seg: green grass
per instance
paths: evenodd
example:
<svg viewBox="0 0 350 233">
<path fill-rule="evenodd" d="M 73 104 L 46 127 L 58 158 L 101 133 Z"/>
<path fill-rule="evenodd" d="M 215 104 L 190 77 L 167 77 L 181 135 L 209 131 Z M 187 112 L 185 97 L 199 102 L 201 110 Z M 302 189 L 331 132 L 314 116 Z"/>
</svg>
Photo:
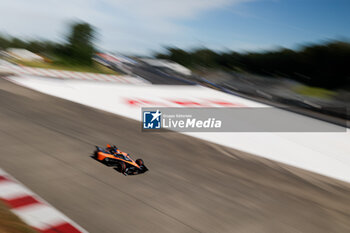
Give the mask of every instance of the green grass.
<svg viewBox="0 0 350 233">
<path fill-rule="evenodd" d="M 294 91 L 299 94 L 307 96 L 321 98 L 325 99 L 330 98 L 335 94 L 335 92 L 330 90 L 325 89 L 316 87 L 304 86 L 299 86 L 295 88 L 294 87 Z"/>
<path fill-rule="evenodd" d="M 31 67 L 42 68 L 50 69 L 63 70 L 71 71 L 86 72 L 96 73 L 109 74 L 118 74 L 118 73 L 106 67 L 95 62 L 90 66 L 79 64 L 70 63 L 46 62 L 28 61 L 24 61 L 16 60 L 15 62 L 22 65 Z"/>
<path fill-rule="evenodd" d="M 20 220 L 17 216 L 12 213 L 2 201 L 0 201 L 0 232 L 3 233 L 39 233 L 33 229 Z"/>
</svg>

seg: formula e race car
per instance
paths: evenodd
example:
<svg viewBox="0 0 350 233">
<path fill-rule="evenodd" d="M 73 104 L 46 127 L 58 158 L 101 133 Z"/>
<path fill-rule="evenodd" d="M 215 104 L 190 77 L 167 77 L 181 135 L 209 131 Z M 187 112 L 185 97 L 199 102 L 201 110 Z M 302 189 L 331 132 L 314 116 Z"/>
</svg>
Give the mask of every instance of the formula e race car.
<svg viewBox="0 0 350 233">
<path fill-rule="evenodd" d="M 142 159 L 138 159 L 135 161 L 131 158 L 129 154 L 121 151 L 115 146 L 110 146 L 108 143 L 106 148 L 102 148 L 98 146 L 96 146 L 96 150 L 94 152 L 94 157 L 108 166 L 116 166 L 116 170 L 120 172 L 125 175 L 134 175 L 143 173 L 147 171 L 148 171 L 148 169 L 144 164 L 143 160 Z"/>
</svg>

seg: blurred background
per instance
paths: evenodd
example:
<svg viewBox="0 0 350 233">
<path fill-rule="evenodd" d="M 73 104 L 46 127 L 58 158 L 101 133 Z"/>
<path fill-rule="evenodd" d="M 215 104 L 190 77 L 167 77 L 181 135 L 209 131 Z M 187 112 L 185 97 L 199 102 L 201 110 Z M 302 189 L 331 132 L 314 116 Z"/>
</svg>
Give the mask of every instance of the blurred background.
<svg viewBox="0 0 350 233">
<path fill-rule="evenodd" d="M 105 233 L 118 232 L 228 232 L 313 232 L 317 233 L 350 232 L 350 162 L 349 131 L 337 133 L 236 133 L 142 133 L 140 125 L 141 107 L 249 107 L 274 106 L 298 113 L 301 120 L 307 115 L 324 121 L 312 120 L 316 124 L 335 123 L 349 128 L 350 86 L 350 0 L 89 0 L 0 0 L 0 201 L 0 232 L 86 232 L 78 227 L 78 231 L 59 230 L 43 220 L 52 219 L 55 224 L 66 218 L 54 212 L 53 217 L 34 208 L 34 215 L 24 216 L 31 211 L 20 207 L 33 204 L 33 199 L 18 200 L 6 199 L 17 190 L 5 186 L 11 178 L 2 168 L 89 232 Z M 115 144 L 134 158 L 142 158 L 149 169 L 147 173 L 126 178 L 113 169 L 95 161 L 90 156 L 96 144 L 102 147 L 108 143 Z M 288 120 L 292 113 L 278 109 L 280 115 Z M 241 124 L 232 116 L 232 123 Z"/>
<path fill-rule="evenodd" d="M 131 1 L 127 3 L 120 1 L 57 1 L 9 1 L 3 0 L 0 12 L 2 19 L 0 23 L 0 54 L 4 59 L 27 66 L 115 74 L 114 71 L 124 73 L 136 73 L 141 76 L 146 74 L 138 73 L 130 67 L 137 60 L 150 69 L 155 69 L 170 75 L 231 93 L 235 93 L 270 103 L 297 107 L 348 120 L 347 106 L 350 101 L 349 85 L 350 31 L 347 23 L 350 19 L 348 13 L 350 6 L 348 1 L 329 1 L 256 0 L 180 1 Z"/>
</svg>

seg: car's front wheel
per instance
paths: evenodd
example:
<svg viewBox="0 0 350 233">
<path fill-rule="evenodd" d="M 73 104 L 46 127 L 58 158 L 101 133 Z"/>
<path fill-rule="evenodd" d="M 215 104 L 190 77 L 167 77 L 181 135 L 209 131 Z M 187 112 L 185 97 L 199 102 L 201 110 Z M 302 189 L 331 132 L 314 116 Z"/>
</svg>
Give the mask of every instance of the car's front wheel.
<svg viewBox="0 0 350 233">
<path fill-rule="evenodd" d="M 125 162 L 119 162 L 118 164 L 118 168 L 117 168 L 119 172 L 124 173 L 126 170 L 126 166 Z"/>
<path fill-rule="evenodd" d="M 138 159 L 135 161 L 137 165 L 142 166 L 144 165 L 144 163 L 142 159 Z"/>
<path fill-rule="evenodd" d="M 103 162 L 108 166 L 110 166 L 112 161 L 111 160 L 111 159 L 107 157 L 108 158 L 104 158 Z"/>
</svg>

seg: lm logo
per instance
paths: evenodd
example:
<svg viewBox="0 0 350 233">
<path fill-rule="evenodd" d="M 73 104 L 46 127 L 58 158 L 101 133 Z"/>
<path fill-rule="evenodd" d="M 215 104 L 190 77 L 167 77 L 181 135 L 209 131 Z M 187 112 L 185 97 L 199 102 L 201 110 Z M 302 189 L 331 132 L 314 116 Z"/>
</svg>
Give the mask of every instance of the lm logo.
<svg viewBox="0 0 350 233">
<path fill-rule="evenodd" d="M 158 109 L 155 113 L 155 111 L 144 111 L 143 114 L 143 128 L 146 129 L 157 129 L 161 128 L 161 113 Z"/>
</svg>

